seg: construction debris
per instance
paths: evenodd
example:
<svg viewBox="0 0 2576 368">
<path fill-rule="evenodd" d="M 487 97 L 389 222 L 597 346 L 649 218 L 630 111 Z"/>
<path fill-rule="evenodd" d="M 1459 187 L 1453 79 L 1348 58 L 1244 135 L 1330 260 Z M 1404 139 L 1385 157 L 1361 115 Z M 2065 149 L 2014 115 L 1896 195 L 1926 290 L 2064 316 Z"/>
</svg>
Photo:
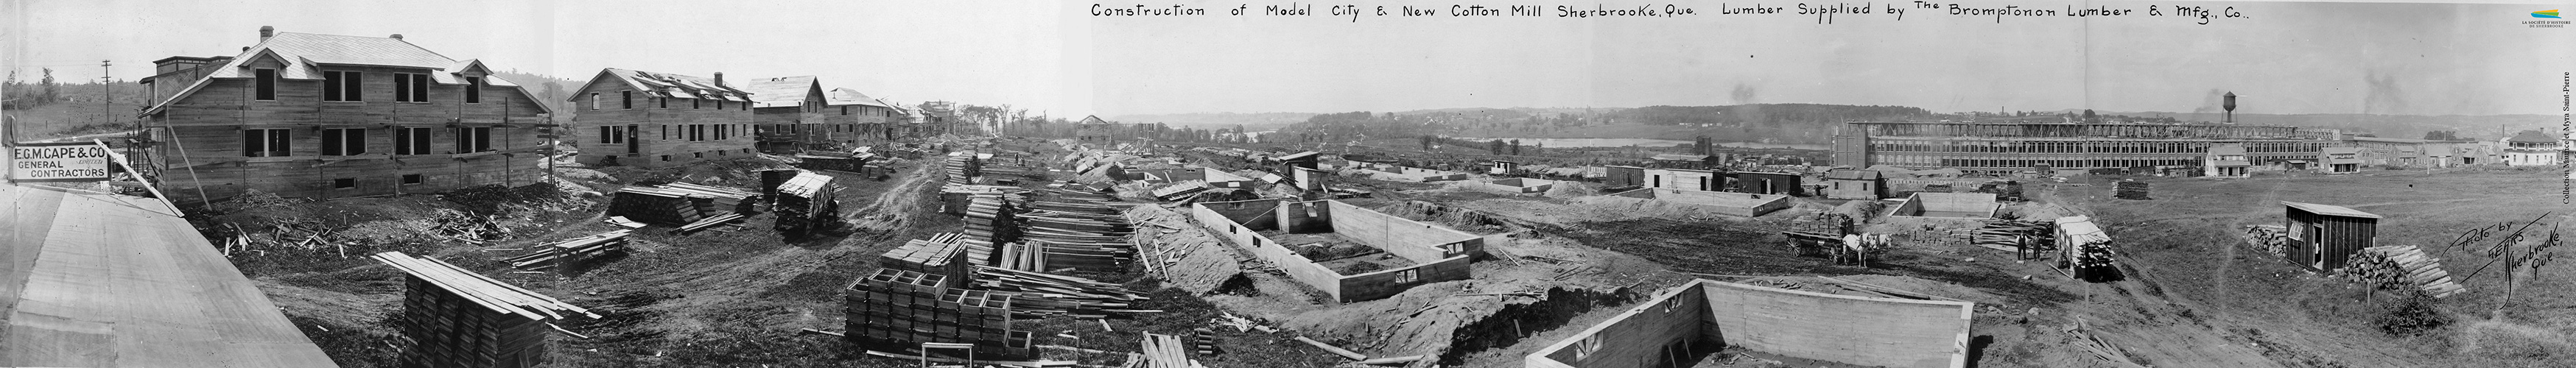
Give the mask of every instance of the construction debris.
<svg viewBox="0 0 2576 368">
<path fill-rule="evenodd" d="M 1178 338 L 1173 336 L 1148 333 L 1144 333 L 1144 339 L 1141 343 L 1142 353 L 1147 368 L 1205 368 L 1201 363 L 1187 358 L 1184 348 Z"/>
<path fill-rule="evenodd" d="M 2129 181 L 2116 182 L 2114 197 L 2119 199 L 2138 200 L 2149 200 L 2149 184 L 2145 182 Z"/>
</svg>

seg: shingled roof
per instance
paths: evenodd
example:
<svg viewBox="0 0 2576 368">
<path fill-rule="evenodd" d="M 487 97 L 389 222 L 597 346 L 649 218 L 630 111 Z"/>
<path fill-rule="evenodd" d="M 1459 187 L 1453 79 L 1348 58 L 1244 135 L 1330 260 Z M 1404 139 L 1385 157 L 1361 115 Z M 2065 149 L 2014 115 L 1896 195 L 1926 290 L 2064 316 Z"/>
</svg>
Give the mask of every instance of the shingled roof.
<svg viewBox="0 0 2576 368">
<path fill-rule="evenodd" d="M 818 76 L 793 76 L 755 79 L 743 86 L 742 90 L 751 93 L 756 107 L 792 107 L 799 106 L 812 94 L 820 92 Z"/>
<path fill-rule="evenodd" d="M 2558 141 L 2558 138 L 2550 136 L 2535 130 L 2524 130 L 2508 139 L 2512 142 L 2529 143 L 2554 143 Z"/>
</svg>

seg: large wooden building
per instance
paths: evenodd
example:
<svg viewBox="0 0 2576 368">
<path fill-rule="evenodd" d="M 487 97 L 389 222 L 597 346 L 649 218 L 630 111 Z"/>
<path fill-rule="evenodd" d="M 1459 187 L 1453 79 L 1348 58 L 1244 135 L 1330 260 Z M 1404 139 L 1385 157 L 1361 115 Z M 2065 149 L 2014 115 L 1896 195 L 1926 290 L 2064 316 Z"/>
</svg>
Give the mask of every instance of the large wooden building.
<svg viewBox="0 0 2576 368">
<path fill-rule="evenodd" d="M 321 199 L 388 194 L 432 192 L 481 185 L 523 185 L 538 182 L 541 169 L 537 133 L 551 111 L 518 85 L 492 75 L 492 69 L 477 59 L 456 60 L 404 41 L 401 35 L 373 37 L 274 32 L 273 28 L 261 27 L 259 43 L 232 57 L 173 57 L 157 61 L 159 74 L 142 80 L 156 100 L 141 113 L 155 138 L 147 160 L 164 184 L 164 192 L 182 202 L 224 200 L 254 190 L 290 197 Z"/>
<path fill-rule="evenodd" d="M 848 144 L 855 144 L 866 141 L 895 139 L 894 131 L 889 125 L 897 119 L 897 112 L 891 104 L 848 88 L 835 88 L 826 95 L 826 113 L 820 135 L 825 140 Z"/>
<path fill-rule="evenodd" d="M 578 111 L 567 127 L 578 136 L 582 150 L 576 161 L 591 166 L 614 166 L 665 167 L 709 159 L 752 157 L 754 116 L 751 93 L 727 85 L 719 71 L 712 78 L 608 68 L 595 75 L 570 100 Z"/>
</svg>

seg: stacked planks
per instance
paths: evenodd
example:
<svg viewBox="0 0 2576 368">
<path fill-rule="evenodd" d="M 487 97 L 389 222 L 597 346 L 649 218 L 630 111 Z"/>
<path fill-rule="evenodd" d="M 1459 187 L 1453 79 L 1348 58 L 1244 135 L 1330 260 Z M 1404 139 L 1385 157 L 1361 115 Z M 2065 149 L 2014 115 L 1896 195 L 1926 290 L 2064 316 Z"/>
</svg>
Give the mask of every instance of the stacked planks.
<svg viewBox="0 0 2576 368">
<path fill-rule="evenodd" d="M 2042 221 L 1989 220 L 1980 228 L 1973 231 L 1969 241 L 1970 245 L 2031 255 L 2055 250 L 2053 223 Z"/>
<path fill-rule="evenodd" d="M 2247 225 L 2246 229 L 2248 244 L 2261 251 L 2277 257 L 2286 256 L 2287 252 L 2288 231 L 2286 226 L 2278 225 Z"/>
<path fill-rule="evenodd" d="M 951 154 L 942 166 L 947 176 L 947 183 L 960 185 L 975 184 L 974 178 L 981 175 L 981 163 L 972 152 L 964 152 L 957 154 Z"/>
<path fill-rule="evenodd" d="M 545 337 L 552 321 L 576 315 L 594 319 L 600 317 L 582 308 L 482 276 L 443 261 L 396 252 L 384 252 L 369 257 L 407 273 L 403 318 L 397 323 L 415 345 L 402 351 L 403 365 L 442 367 L 533 367 L 545 364 Z"/>
<path fill-rule="evenodd" d="M 966 209 L 974 197 L 980 195 L 1003 196 L 1007 198 L 1016 198 L 1028 191 L 1017 187 L 982 185 L 947 185 L 942 187 L 940 197 L 943 213 L 954 215 L 966 215 Z"/>
<path fill-rule="evenodd" d="M 1039 254 L 1048 268 L 1031 269 L 1041 271 L 1065 267 L 1094 272 L 1119 272 L 1135 259 L 1135 246 L 1130 240 L 1136 227 L 1118 208 L 1094 204 L 1040 201 L 1027 204 L 1031 210 L 1016 217 L 1022 227 L 1020 237 L 1043 249 Z"/>
<path fill-rule="evenodd" d="M 740 213 L 724 213 L 705 218 L 679 227 L 674 230 L 674 233 L 685 234 L 710 228 L 745 218 L 746 216 Z"/>
<path fill-rule="evenodd" d="M 2440 260 L 2424 253 L 2419 247 L 2413 245 L 2368 247 L 2351 256 L 2343 268 L 2335 270 L 2333 276 L 2383 289 L 2402 290 L 2420 290 L 2427 295 L 2442 298 L 2466 291 L 2465 287 L 2455 282 L 2440 264 Z"/>
<path fill-rule="evenodd" d="M 1084 278 L 993 267 L 977 266 L 973 286 L 1000 295 L 1014 295 L 1013 308 L 1018 312 L 1040 316 L 1055 315 L 1094 318 L 1106 317 L 1111 312 L 1149 312 L 1127 309 L 1132 303 L 1147 298 L 1118 284 L 1107 283 Z"/>
<path fill-rule="evenodd" d="M 2149 184 L 2145 182 L 2129 181 L 2116 182 L 2114 193 L 2114 198 L 2134 200 L 2148 200 L 2150 191 Z"/>
<path fill-rule="evenodd" d="M 627 237 L 632 230 L 617 230 L 584 237 L 565 240 L 536 247 L 535 252 L 504 260 L 514 267 L 523 270 L 542 270 L 552 268 L 568 270 L 572 267 L 561 267 L 577 263 L 582 260 L 620 250 L 627 244 Z"/>
<path fill-rule="evenodd" d="M 922 343 L 962 343 L 975 345 L 978 358 L 1017 360 L 1035 358 L 1033 334 L 1010 329 L 1014 316 L 1014 296 L 975 290 L 945 287 L 944 276 L 889 268 L 882 269 L 845 290 L 846 338 L 869 345 L 906 345 Z"/>
<path fill-rule="evenodd" d="M 607 215 L 622 217 L 635 221 L 672 226 L 687 224 L 700 220 L 703 216 L 697 206 L 684 194 L 675 192 L 658 190 L 648 187 L 629 187 L 620 190 L 612 200 Z"/>
<path fill-rule="evenodd" d="M 656 187 L 660 189 L 689 194 L 698 203 L 702 212 L 731 212 L 748 214 L 756 211 L 754 207 L 761 195 L 758 191 L 676 182 Z"/>
<path fill-rule="evenodd" d="M 964 246 L 955 241 L 959 237 L 953 233 L 944 233 L 929 239 L 915 239 L 881 255 L 879 263 L 882 267 L 944 276 L 948 282 L 943 286 L 952 287 L 963 287 L 972 278 L 971 265 L 966 263 Z"/>
<path fill-rule="evenodd" d="M 824 228 L 839 220 L 838 211 L 839 207 L 836 197 L 838 186 L 833 183 L 834 177 L 813 172 L 804 171 L 776 186 L 777 195 L 773 200 L 772 210 L 775 214 L 773 229 L 792 233 Z"/>
<path fill-rule="evenodd" d="M 1014 205 L 1003 196 L 997 195 L 977 195 L 972 197 L 967 207 L 962 243 L 967 247 L 969 261 L 975 265 L 994 265 L 999 260 L 995 255 L 998 245 L 1016 241 L 1019 236 L 1015 218 Z"/>
<path fill-rule="evenodd" d="M 1205 368 L 1202 364 L 1187 357 L 1187 350 L 1177 336 L 1144 333 L 1144 339 L 1140 345 L 1145 364 L 1142 368 Z"/>
<path fill-rule="evenodd" d="M 2060 258 L 2071 272 L 2068 276 L 2079 279 L 2094 280 L 2116 271 L 2115 254 L 2111 247 L 2112 238 L 2087 216 L 2058 217 L 2055 221 L 2056 240 L 2062 254 Z"/>
</svg>

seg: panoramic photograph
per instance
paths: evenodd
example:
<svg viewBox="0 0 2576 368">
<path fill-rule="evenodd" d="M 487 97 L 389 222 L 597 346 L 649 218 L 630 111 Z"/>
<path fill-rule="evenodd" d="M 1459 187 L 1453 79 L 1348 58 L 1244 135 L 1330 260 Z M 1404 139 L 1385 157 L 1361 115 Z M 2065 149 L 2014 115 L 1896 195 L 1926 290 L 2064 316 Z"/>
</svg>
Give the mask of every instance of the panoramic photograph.
<svg viewBox="0 0 2576 368">
<path fill-rule="evenodd" d="M 0 0 L 0 160 L 0 367 L 1029 367 L 1033 368 L 1556 367 L 2568 367 L 2576 363 L 2576 268 L 2553 261 L 2575 254 L 2576 186 L 2576 35 L 2553 2 L 1978 0 L 1966 2 L 1251 2 L 372 0 L 135 1 Z"/>
</svg>

